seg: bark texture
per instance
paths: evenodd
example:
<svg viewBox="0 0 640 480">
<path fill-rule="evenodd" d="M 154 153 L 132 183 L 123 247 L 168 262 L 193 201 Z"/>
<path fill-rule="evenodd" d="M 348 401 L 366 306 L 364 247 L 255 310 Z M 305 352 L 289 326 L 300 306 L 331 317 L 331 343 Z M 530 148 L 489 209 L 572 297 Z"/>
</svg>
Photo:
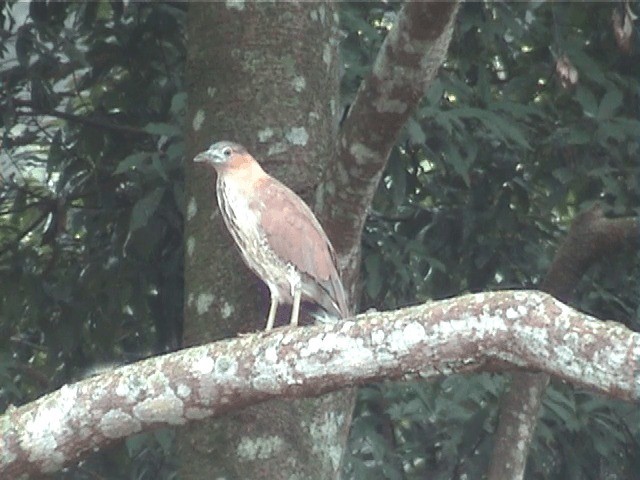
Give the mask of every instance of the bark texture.
<svg viewBox="0 0 640 480">
<path fill-rule="evenodd" d="M 636 218 L 626 218 L 610 219 L 605 217 L 600 206 L 596 206 L 576 217 L 566 237 L 558 249 L 548 273 L 540 286 L 542 290 L 567 303 L 571 302 L 575 288 L 583 274 L 590 265 L 597 261 L 619 252 L 624 246 L 632 246 L 637 250 L 640 239 L 640 225 Z M 527 459 L 545 392 L 550 380 L 549 374 L 515 373 L 509 388 L 501 402 L 498 426 L 495 435 L 496 441 L 489 467 L 488 476 L 489 480 L 518 479 L 524 478 Z"/>
<path fill-rule="evenodd" d="M 338 252 L 344 256 L 347 274 L 352 275 L 359 271 L 361 235 L 368 211 L 391 150 L 399 133 L 435 78 L 439 68 L 445 59 L 452 33 L 459 2 L 424 1 L 420 2 L 406 2 L 400 11 L 396 23 L 388 34 L 377 56 L 371 73 L 362 83 L 339 133 L 337 161 L 330 164 L 325 175 L 325 187 L 319 191 L 317 212 L 324 222 Z M 332 236 L 335 231 L 341 234 Z"/>
<path fill-rule="evenodd" d="M 338 88 L 337 18 L 334 3 L 281 2 L 276 4 L 241 2 L 191 4 L 189 15 L 189 91 L 188 158 L 214 140 L 229 139 L 245 144 L 270 171 L 307 199 L 316 190 L 316 211 L 338 253 L 344 283 L 353 300 L 360 257 L 360 236 L 370 202 L 396 136 L 444 60 L 451 35 L 457 3 L 407 2 L 379 55 L 370 78 L 365 81 L 352 107 L 352 116 L 345 122 L 340 141 L 336 143 Z M 336 478 L 350 422 L 354 393 L 344 390 L 324 399 L 272 403 L 268 406 L 250 409 L 205 428 L 195 427 L 183 441 L 182 478 L 199 478 L 203 475 L 242 478 L 275 478 L 284 474 L 306 478 Z M 187 295 L 185 340 L 188 345 L 261 328 L 260 315 L 246 314 L 257 312 L 255 290 L 246 287 L 256 282 L 241 265 L 216 212 L 212 214 L 215 228 L 210 230 L 212 183 L 187 168 L 186 253 L 186 282 Z M 267 446 L 256 455 L 240 455 L 242 445 Z M 326 162 L 339 158 L 329 164 L 319 189 L 315 187 Z M 261 303 L 266 308 L 266 294 Z"/>
<path fill-rule="evenodd" d="M 640 335 L 617 323 L 604 322 L 574 310 L 545 293 L 534 291 L 504 291 L 469 295 L 389 312 L 367 313 L 340 324 L 277 329 L 192 348 L 139 362 L 61 389 L 0 417 L 0 478 L 18 478 L 22 475 L 52 472 L 113 441 L 160 426 L 177 425 L 244 410 L 251 405 L 279 397 L 290 398 L 318 395 L 347 386 L 385 379 L 398 379 L 406 375 L 428 379 L 459 372 L 521 368 L 545 372 L 612 397 L 634 401 L 640 401 Z M 289 447 L 286 442 L 296 432 L 286 431 L 272 437 L 247 435 L 234 445 L 238 458 L 259 463 Z M 318 448 L 329 448 L 333 461 L 340 462 L 341 451 L 321 441 L 331 434 L 322 423 L 316 423 L 308 411 L 308 431 Z M 219 440 L 208 454 L 229 448 Z M 263 478 L 283 478 L 281 473 Z"/>
<path fill-rule="evenodd" d="M 338 18 L 332 2 L 227 2 L 191 3 L 188 17 L 189 48 L 187 73 L 189 101 L 187 162 L 214 141 L 227 139 L 243 144 L 269 171 L 307 200 L 312 197 L 326 163 L 334 157 L 339 86 L 338 69 Z M 221 478 L 278 478 L 282 476 L 304 478 L 333 478 L 339 467 L 339 457 L 347 435 L 354 394 L 338 391 L 327 398 L 290 401 L 278 400 L 217 419 L 187 426 L 180 433 L 181 479 Z M 187 165 L 186 257 L 185 343 L 191 345 L 264 328 L 268 305 L 268 291 L 244 266 L 222 223 L 215 200 L 214 180 Z M 280 308 L 279 319 L 289 318 L 287 308 Z"/>
</svg>

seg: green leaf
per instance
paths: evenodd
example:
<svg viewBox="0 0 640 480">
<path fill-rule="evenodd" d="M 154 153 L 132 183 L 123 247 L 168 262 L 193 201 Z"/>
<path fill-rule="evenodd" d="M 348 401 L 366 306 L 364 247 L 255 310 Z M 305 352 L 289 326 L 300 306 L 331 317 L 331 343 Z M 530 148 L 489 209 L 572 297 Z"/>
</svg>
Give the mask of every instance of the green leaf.
<svg viewBox="0 0 640 480">
<path fill-rule="evenodd" d="M 575 96 L 575 100 L 579 103 L 582 108 L 584 115 L 588 117 L 595 117 L 598 109 L 597 101 L 594 95 L 591 90 L 587 88 L 582 85 L 579 85 L 576 90 Z"/>
<path fill-rule="evenodd" d="M 62 46 L 64 52 L 70 60 L 78 63 L 79 65 L 88 66 L 88 63 L 86 59 L 85 53 L 80 49 L 73 43 L 69 42 L 64 42 Z"/>
<path fill-rule="evenodd" d="M 131 215 L 129 231 L 133 232 L 147 225 L 150 218 L 156 211 L 165 192 L 165 187 L 158 187 L 138 201 L 134 206 Z"/>
<path fill-rule="evenodd" d="M 168 148 L 166 152 L 167 162 L 167 170 L 174 168 L 181 168 L 183 158 L 185 154 L 185 147 L 183 142 L 179 141 L 174 141 Z"/>
<path fill-rule="evenodd" d="M 518 145 L 528 150 L 532 149 L 530 145 L 520 128 L 513 123 L 508 122 L 495 115 L 487 125 L 491 131 L 495 133 L 506 141 L 514 142 Z"/>
<path fill-rule="evenodd" d="M 423 145 L 426 141 L 426 135 L 423 130 L 422 125 L 416 121 L 414 117 L 411 117 L 408 122 L 406 127 L 410 142 L 415 145 Z"/>
<path fill-rule="evenodd" d="M 603 97 L 600 103 L 598 110 L 598 118 L 605 119 L 611 118 L 613 114 L 621 105 L 623 100 L 623 96 L 620 90 L 616 88 L 612 88 L 607 91 Z"/>
<path fill-rule="evenodd" d="M 552 173 L 553 177 L 560 181 L 561 183 L 565 184 L 571 181 L 574 177 L 574 172 L 568 168 L 562 167 L 558 167 L 560 168 L 553 169 L 551 173 Z"/>
<path fill-rule="evenodd" d="M 139 454 L 143 449 L 147 447 L 149 435 L 151 435 L 147 433 L 137 434 L 130 436 L 125 440 L 125 444 L 130 457 L 132 457 Z"/>
<path fill-rule="evenodd" d="M 487 105 L 487 108 L 500 115 L 507 115 L 512 117 L 515 119 L 520 119 L 524 120 L 528 117 L 544 118 L 540 111 L 530 105 L 525 105 L 506 100 L 503 101 L 491 103 Z"/>
<path fill-rule="evenodd" d="M 173 443 L 175 437 L 175 433 L 172 429 L 168 429 L 160 429 L 153 432 L 153 435 L 155 439 L 161 447 L 163 451 L 166 455 L 170 454 Z"/>
<path fill-rule="evenodd" d="M 398 151 L 398 149 L 394 149 L 389 158 L 388 172 L 391 179 L 389 190 L 392 200 L 395 205 L 401 205 L 406 200 L 407 184 L 406 178 L 407 176 L 406 165 Z"/>
<path fill-rule="evenodd" d="M 441 80 L 436 78 L 430 87 L 427 91 L 425 98 L 428 104 L 431 105 L 437 106 L 441 100 L 444 93 L 444 86 Z"/>
<path fill-rule="evenodd" d="M 81 11 L 80 16 L 83 28 L 90 28 L 94 25 L 97 15 L 99 4 L 98 2 L 85 2 Z"/>
<path fill-rule="evenodd" d="M 446 266 L 438 259 L 432 256 L 425 258 L 428 260 L 429 264 L 432 268 L 441 272 L 446 272 Z"/>
<path fill-rule="evenodd" d="M 172 136 L 180 134 L 180 129 L 176 125 L 168 123 L 152 123 L 147 124 L 144 128 L 145 131 L 151 134 L 155 135 L 159 135 Z"/>
<path fill-rule="evenodd" d="M 375 254 L 370 254 L 364 259 L 365 273 L 365 286 L 367 294 L 372 299 L 377 297 L 382 288 L 382 281 L 383 281 L 381 269 L 381 259 L 379 255 Z"/>
<path fill-rule="evenodd" d="M 475 119 L 479 122 L 501 140 L 509 143 L 513 142 L 527 149 L 531 148 L 527 140 L 521 130 L 513 123 L 509 123 L 501 116 L 495 114 L 491 111 L 474 107 L 461 107 L 453 110 L 453 114 L 463 118 Z"/>
<path fill-rule="evenodd" d="M 574 128 L 570 129 L 567 133 L 563 138 L 564 142 L 568 145 L 582 145 L 590 143 L 593 139 L 593 134 L 590 134 L 576 126 Z"/>
<path fill-rule="evenodd" d="M 163 180 L 168 181 L 168 175 L 167 177 L 165 162 L 161 161 L 159 154 L 154 153 L 151 158 L 151 165 L 153 169 Z"/>
<path fill-rule="evenodd" d="M 448 164 L 452 166 L 455 172 L 459 174 L 463 178 L 466 185 L 469 186 L 470 184 L 470 180 L 469 169 L 470 167 L 463 157 L 460 154 L 459 150 L 452 144 L 448 144 L 443 149 L 446 155 L 445 157 Z"/>
<path fill-rule="evenodd" d="M 583 51 L 582 46 L 572 45 L 571 47 L 567 48 L 566 53 L 573 64 L 578 71 L 581 78 L 584 77 L 589 78 L 600 85 L 604 85 L 608 82 L 604 74 L 604 71 L 601 64 L 597 62 L 590 56 Z"/>
<path fill-rule="evenodd" d="M 29 14 L 32 19 L 37 23 L 43 23 L 47 22 L 48 18 L 49 18 L 47 4 L 44 2 L 30 2 L 29 7 Z"/>
<path fill-rule="evenodd" d="M 48 84 L 37 78 L 33 78 L 31 81 L 31 99 L 36 109 L 45 112 L 51 109 L 55 103 L 54 95 Z"/>
<path fill-rule="evenodd" d="M 150 155 L 146 152 L 138 152 L 128 156 L 118 164 L 116 168 L 113 173 L 115 175 L 124 173 L 129 171 L 133 169 L 140 168 L 147 160 Z"/>
<path fill-rule="evenodd" d="M 30 54 L 33 49 L 33 39 L 31 31 L 25 27 L 21 27 L 18 31 L 15 47 L 16 53 L 17 58 L 21 66 L 28 67 L 30 62 Z"/>
<path fill-rule="evenodd" d="M 173 114 L 178 115 L 184 113 L 186 106 L 187 96 L 186 92 L 179 92 L 174 95 L 171 102 L 170 110 Z"/>
</svg>

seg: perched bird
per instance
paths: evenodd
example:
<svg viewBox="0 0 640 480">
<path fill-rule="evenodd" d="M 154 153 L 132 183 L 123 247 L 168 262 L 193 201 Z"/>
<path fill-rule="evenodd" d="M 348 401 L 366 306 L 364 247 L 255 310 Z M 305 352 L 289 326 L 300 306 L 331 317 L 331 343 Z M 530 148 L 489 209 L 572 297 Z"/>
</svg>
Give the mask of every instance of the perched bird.
<svg viewBox="0 0 640 480">
<path fill-rule="evenodd" d="M 332 317 L 346 318 L 349 314 L 345 293 L 337 269 L 335 252 L 326 234 L 310 209 L 300 197 L 276 179 L 268 175 L 243 146 L 229 141 L 213 143 L 207 150 L 195 156 L 194 161 L 217 171 L 217 199 L 224 221 L 240 252 L 245 263 L 269 288 L 271 301 L 265 330 L 272 330 L 279 303 L 287 303 L 292 305 L 290 324 L 297 326 L 301 300 L 313 302 Z"/>
</svg>

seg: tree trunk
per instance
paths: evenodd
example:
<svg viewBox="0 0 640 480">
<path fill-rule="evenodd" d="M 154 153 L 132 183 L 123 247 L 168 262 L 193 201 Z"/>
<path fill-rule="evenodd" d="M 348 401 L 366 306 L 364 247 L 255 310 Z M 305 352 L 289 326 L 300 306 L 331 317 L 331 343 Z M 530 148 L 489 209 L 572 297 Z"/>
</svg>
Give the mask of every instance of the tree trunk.
<svg viewBox="0 0 640 480">
<path fill-rule="evenodd" d="M 185 344 L 192 345 L 263 328 L 268 298 L 267 290 L 243 265 L 220 219 L 215 201 L 214 180 L 193 169 L 190 159 L 214 141 L 231 140 L 245 145 L 269 172 L 282 180 L 308 201 L 315 189 L 326 162 L 334 156 L 339 94 L 337 37 L 338 19 L 333 3 L 284 2 L 280 3 L 217 2 L 191 4 L 188 17 L 188 48 L 187 87 L 189 102 L 187 146 L 186 245 L 185 278 L 187 302 L 185 308 Z M 334 478 L 337 474 L 350 420 L 354 392 L 349 390 L 315 399 L 268 402 L 219 419 L 191 424 L 180 433 L 181 478 Z"/>
</svg>

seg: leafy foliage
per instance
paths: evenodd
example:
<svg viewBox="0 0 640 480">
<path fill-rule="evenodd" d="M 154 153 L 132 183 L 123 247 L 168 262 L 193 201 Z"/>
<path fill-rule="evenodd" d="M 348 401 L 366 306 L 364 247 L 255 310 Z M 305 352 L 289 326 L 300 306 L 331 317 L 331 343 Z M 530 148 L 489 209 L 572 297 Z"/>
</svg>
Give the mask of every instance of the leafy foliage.
<svg viewBox="0 0 640 480">
<path fill-rule="evenodd" d="M 182 72 L 185 54 L 184 5 L 107 2 L 64 3 L 60 2 L 16 2 L 3 5 L 2 94 L 3 156 L 13 168 L 11 177 L 3 173 L 0 230 L 0 280 L 5 287 L 0 294 L 1 406 L 23 403 L 95 370 L 178 347 L 182 310 L 182 215 L 183 189 L 181 125 L 185 106 Z M 113 464 L 125 469 L 130 461 L 136 478 L 159 478 L 158 457 L 141 454 L 142 448 L 109 452 L 101 459 L 92 459 L 74 473 L 76 479 L 93 470 L 117 473 L 105 458 L 119 458 Z"/>
<path fill-rule="evenodd" d="M 617 49 L 609 19 L 618 6 L 610 4 L 548 4 L 517 3 L 467 3 L 462 6 L 447 62 L 393 152 L 366 228 L 363 254 L 364 308 L 387 308 L 486 289 L 535 287 L 545 275 L 557 247 L 575 215 L 598 202 L 612 215 L 638 215 L 640 208 L 640 166 L 638 162 L 639 50 L 630 53 Z M 362 392 L 352 434 L 351 478 L 480 478 L 485 470 L 503 377 L 484 376 L 446 379 L 442 385 L 455 384 L 451 393 L 437 386 L 397 385 L 373 386 Z M 549 390 L 526 478 L 627 478 L 638 478 L 640 419 L 637 409 L 553 384 Z M 637 252 L 626 251 L 591 268 L 578 287 L 576 306 L 601 318 L 612 318 L 640 330 L 637 293 L 640 264 Z M 577 84 L 565 89 L 556 71 L 556 61 L 564 53 L 573 63 L 579 75 Z M 368 5 L 371 25 L 380 24 L 385 4 Z M 446 405 L 436 415 L 424 402 Z M 353 25 L 365 35 L 383 36 L 385 32 L 371 32 Z M 471 444 L 460 441 L 462 437 L 475 439 Z"/>
<path fill-rule="evenodd" d="M 125 362 L 179 346 L 182 305 L 182 262 L 183 144 L 185 29 L 184 3 L 82 2 L 4 2 L 1 9 L 2 147 L 0 154 L 0 278 L 5 288 L 0 294 L 0 405 L 21 404 L 84 374 L 93 366 Z M 485 3 L 463 4 L 447 62 L 394 149 L 363 237 L 363 307 L 389 308 L 470 291 L 536 286 L 545 275 L 557 246 L 575 214 L 600 201 L 613 216 L 640 214 L 640 167 L 638 156 L 639 71 L 637 34 L 627 50 L 616 44 L 611 19 L 619 4 Z M 498 399 L 506 382 L 502 376 L 485 374 L 469 377 L 453 376 L 436 383 L 413 382 L 371 385 L 361 391 L 351 434 L 347 471 L 351 478 L 481 478 L 492 447 Z M 554 384 L 549 390 L 526 478 L 637 478 L 640 467 L 640 420 L 637 409 L 582 393 L 566 385 Z M 343 100 L 347 106 L 368 70 L 401 5 L 395 1 L 342 3 Z M 577 306 L 600 317 L 618 320 L 639 330 L 639 262 L 625 253 L 592 268 L 578 286 Z M 163 431 L 131 438 L 119 446 L 91 458 L 60 478 L 172 478 L 172 434 Z M 564 85 L 557 64 L 566 55 L 578 78 Z"/>
</svg>

